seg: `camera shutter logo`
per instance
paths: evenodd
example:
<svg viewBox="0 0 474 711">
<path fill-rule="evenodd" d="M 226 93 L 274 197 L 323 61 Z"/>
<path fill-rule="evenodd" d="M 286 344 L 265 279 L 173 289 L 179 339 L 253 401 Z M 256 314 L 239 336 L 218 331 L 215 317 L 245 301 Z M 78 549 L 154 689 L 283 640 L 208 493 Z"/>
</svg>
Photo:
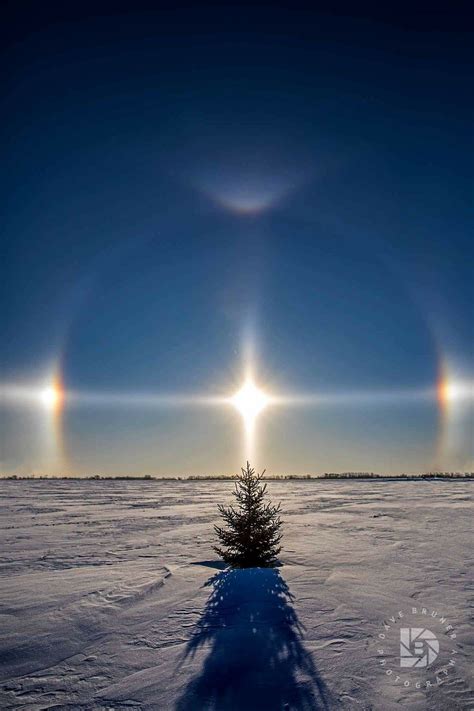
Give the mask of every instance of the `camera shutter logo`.
<svg viewBox="0 0 474 711">
<path fill-rule="evenodd" d="M 400 667 L 417 668 L 427 667 L 435 661 L 438 656 L 439 650 L 439 643 L 435 634 L 426 628 L 410 627 L 400 629 Z"/>
</svg>

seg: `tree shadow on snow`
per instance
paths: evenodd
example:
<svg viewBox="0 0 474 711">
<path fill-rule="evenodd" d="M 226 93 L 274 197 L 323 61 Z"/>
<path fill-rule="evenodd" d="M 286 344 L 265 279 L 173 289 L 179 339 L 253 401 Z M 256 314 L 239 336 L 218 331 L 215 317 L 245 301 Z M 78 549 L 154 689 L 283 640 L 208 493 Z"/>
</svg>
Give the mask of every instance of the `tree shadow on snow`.
<svg viewBox="0 0 474 711">
<path fill-rule="evenodd" d="M 329 693 L 315 666 L 311 654 L 305 649 L 302 639 L 303 628 L 292 605 L 293 598 L 286 583 L 277 569 L 250 568 L 217 573 L 206 583 L 212 590 L 196 629 L 186 648 L 184 659 L 192 657 L 202 646 L 209 650 L 199 674 L 190 681 L 176 706 L 176 711 L 296 711 L 331 709 Z"/>
</svg>

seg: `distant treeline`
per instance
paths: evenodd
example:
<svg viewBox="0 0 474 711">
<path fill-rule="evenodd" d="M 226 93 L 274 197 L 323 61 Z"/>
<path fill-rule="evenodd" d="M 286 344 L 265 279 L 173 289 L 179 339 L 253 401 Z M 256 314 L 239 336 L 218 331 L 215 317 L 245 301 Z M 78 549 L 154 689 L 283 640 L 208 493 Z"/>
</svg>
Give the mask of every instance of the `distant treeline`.
<svg viewBox="0 0 474 711">
<path fill-rule="evenodd" d="M 321 477 L 316 478 L 333 479 L 397 479 L 409 480 L 416 479 L 457 479 L 474 478 L 474 472 L 431 472 L 420 474 L 407 474 L 403 473 L 399 475 L 386 475 L 364 472 L 345 472 L 341 473 L 326 473 Z"/>
<path fill-rule="evenodd" d="M 345 472 L 337 473 L 332 472 L 319 475 L 273 475 L 265 476 L 265 480 L 270 481 L 344 480 L 348 479 L 371 480 L 375 479 L 384 480 L 408 480 L 461 479 L 474 479 L 474 472 L 431 472 L 420 474 L 383 475 L 370 472 Z M 235 479 L 235 475 L 190 475 L 186 477 L 174 476 L 164 477 L 149 475 L 134 476 L 130 475 L 114 476 L 96 474 L 87 476 L 75 476 L 59 475 L 55 476 L 43 475 L 18 475 L 14 474 L 0 477 L 6 480 L 65 480 L 82 481 L 86 480 L 113 481 L 228 481 Z"/>
</svg>

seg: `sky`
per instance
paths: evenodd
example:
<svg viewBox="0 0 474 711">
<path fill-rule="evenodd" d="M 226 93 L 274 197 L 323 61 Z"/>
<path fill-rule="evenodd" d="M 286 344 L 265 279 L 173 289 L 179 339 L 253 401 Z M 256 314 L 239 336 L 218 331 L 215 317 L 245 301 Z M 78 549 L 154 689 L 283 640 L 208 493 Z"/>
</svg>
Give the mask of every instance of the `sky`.
<svg viewBox="0 0 474 711">
<path fill-rule="evenodd" d="M 472 228 L 473 147 L 472 50 L 463 16 L 447 12 L 392 14 L 387 10 L 325 13 L 297 6 L 177 3 L 127 11 L 48 4 L 12 7 L 2 30 L 2 64 L 6 69 L 2 102 L 3 129 L 0 359 L 0 472 L 4 474 L 222 474 L 236 472 L 248 456 L 271 474 L 319 474 L 327 471 L 422 472 L 435 469 L 473 471 L 473 259 Z M 257 417 L 251 450 L 241 413 L 227 401 L 250 375 L 256 387 L 275 400 Z"/>
</svg>

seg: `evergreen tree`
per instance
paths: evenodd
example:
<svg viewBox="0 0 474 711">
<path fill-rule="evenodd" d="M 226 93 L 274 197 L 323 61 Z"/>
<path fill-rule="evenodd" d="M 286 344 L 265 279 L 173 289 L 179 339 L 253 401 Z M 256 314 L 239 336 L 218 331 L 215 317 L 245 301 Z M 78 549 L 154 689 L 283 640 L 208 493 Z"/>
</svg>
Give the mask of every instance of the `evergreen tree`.
<svg viewBox="0 0 474 711">
<path fill-rule="evenodd" d="M 277 556 L 281 550 L 280 541 L 282 537 L 280 530 L 282 523 L 279 515 L 280 511 L 280 503 L 276 506 L 264 502 L 266 491 L 266 485 L 261 483 L 265 473 L 256 474 L 248 462 L 246 468 L 238 475 L 233 494 L 237 503 L 236 507 L 219 505 L 219 511 L 227 527 L 223 528 L 219 526 L 214 527 L 221 545 L 213 548 L 223 559 L 227 564 L 234 568 L 265 567 L 274 567 L 277 563 Z"/>
</svg>

